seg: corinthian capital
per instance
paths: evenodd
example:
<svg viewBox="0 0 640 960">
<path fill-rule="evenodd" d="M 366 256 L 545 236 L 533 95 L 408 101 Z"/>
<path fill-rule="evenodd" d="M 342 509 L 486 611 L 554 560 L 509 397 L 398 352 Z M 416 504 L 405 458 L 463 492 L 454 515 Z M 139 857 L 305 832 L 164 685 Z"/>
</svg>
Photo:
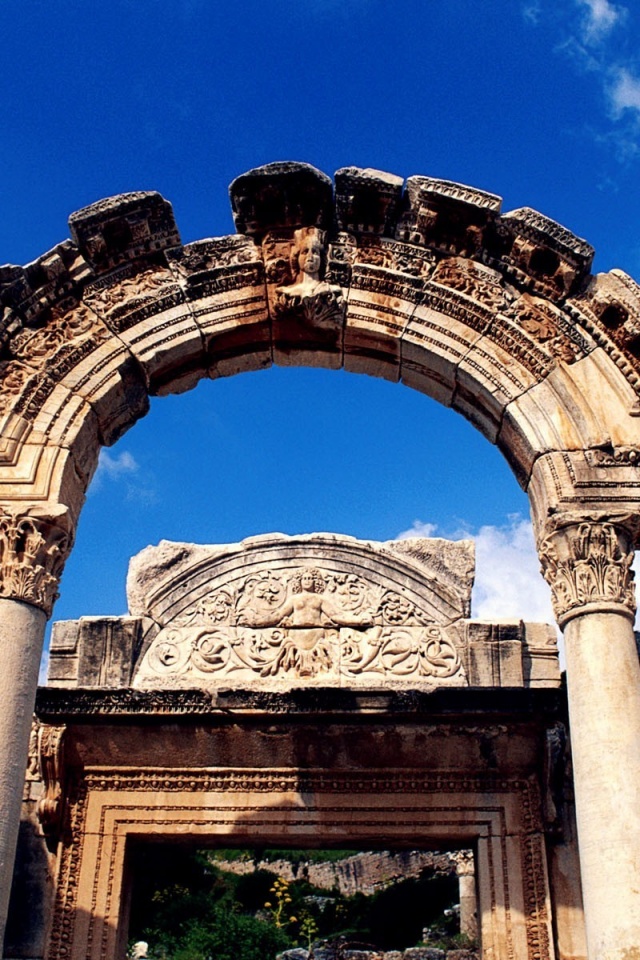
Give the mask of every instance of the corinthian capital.
<svg viewBox="0 0 640 960">
<path fill-rule="evenodd" d="M 539 553 L 543 575 L 551 587 L 554 610 L 558 623 L 562 626 L 573 617 L 589 611 L 610 611 L 623 612 L 633 619 L 636 607 L 633 570 L 635 521 L 632 517 L 566 519 L 555 522 L 553 529 L 546 531 L 539 544 Z"/>
<path fill-rule="evenodd" d="M 43 609 L 49 617 L 54 602 L 58 595 L 57 588 L 62 571 L 73 540 L 66 507 L 55 507 L 50 513 L 35 515 L 15 513 L 5 507 L 0 506 L 0 597 L 21 600 Z"/>
</svg>

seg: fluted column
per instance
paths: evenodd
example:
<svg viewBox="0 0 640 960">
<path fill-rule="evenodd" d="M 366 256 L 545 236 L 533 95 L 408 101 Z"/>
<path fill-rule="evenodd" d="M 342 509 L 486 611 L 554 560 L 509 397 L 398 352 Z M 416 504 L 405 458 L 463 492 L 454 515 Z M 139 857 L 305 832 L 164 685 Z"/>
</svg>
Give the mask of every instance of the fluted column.
<svg viewBox="0 0 640 960">
<path fill-rule="evenodd" d="M 635 600 L 631 567 L 635 531 L 632 517 L 571 519 L 556 522 L 539 543 L 543 572 L 551 587 L 556 616 L 564 632 L 579 849 L 589 960 L 632 960 L 640 957 L 640 669 L 633 628 Z"/>
<path fill-rule="evenodd" d="M 21 809 L 22 790 L 27 762 L 28 747 L 46 622 L 56 595 L 58 581 L 71 541 L 65 508 L 56 508 L 54 515 L 20 516 L 0 508 L 0 944 L 3 942 Z"/>
</svg>

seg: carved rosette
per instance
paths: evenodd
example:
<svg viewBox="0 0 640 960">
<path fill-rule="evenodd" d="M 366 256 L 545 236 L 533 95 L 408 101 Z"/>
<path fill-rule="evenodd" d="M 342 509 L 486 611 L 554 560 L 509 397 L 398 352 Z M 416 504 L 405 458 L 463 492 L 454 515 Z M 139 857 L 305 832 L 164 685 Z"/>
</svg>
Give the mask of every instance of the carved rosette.
<svg viewBox="0 0 640 960">
<path fill-rule="evenodd" d="M 630 528 L 632 522 L 625 524 L 624 520 L 608 521 L 587 519 L 557 528 L 543 539 L 539 548 L 542 572 L 551 588 L 554 611 L 559 624 L 563 627 L 571 618 L 586 612 L 616 610 L 634 618 L 636 607 L 632 568 L 634 536 Z"/>
<path fill-rule="evenodd" d="M 72 537 L 64 522 L 64 515 L 58 518 L 17 515 L 2 509 L 0 513 L 0 597 L 25 601 L 45 611 L 49 617 L 58 592 L 58 584 L 64 565 L 72 544 Z"/>
</svg>

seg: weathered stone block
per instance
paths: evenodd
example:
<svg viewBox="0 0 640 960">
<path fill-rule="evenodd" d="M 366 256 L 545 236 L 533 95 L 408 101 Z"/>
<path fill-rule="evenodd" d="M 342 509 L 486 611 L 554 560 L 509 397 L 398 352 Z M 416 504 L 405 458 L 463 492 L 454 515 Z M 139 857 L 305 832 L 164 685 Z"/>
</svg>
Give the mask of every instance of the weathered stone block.
<svg viewBox="0 0 640 960">
<path fill-rule="evenodd" d="M 399 219 L 396 234 L 398 239 L 419 244 L 448 253 L 465 254 L 471 256 L 480 252 L 483 245 L 487 227 L 494 221 L 500 210 L 501 197 L 457 183 L 421 176 L 411 176 L 405 183 L 404 209 Z"/>
<path fill-rule="evenodd" d="M 295 228 L 313 226 L 324 228 L 331 226 L 333 218 L 333 186 L 330 177 L 308 164 L 291 162 L 270 164 L 250 170 L 233 181 L 229 189 L 235 225 L 239 233 L 246 234 L 259 240 L 271 229 L 284 227 Z"/>
<path fill-rule="evenodd" d="M 338 229 L 360 233 L 371 233 L 393 237 L 402 196 L 403 178 L 387 173 L 367 168 L 348 167 L 339 169 L 335 174 L 336 214 Z"/>
<path fill-rule="evenodd" d="M 85 259 L 99 274 L 130 260 L 148 257 L 181 244 L 180 238 L 175 221 L 171 204 L 155 191 L 120 194 L 97 202 L 71 214 L 69 221 L 71 235 Z"/>
</svg>

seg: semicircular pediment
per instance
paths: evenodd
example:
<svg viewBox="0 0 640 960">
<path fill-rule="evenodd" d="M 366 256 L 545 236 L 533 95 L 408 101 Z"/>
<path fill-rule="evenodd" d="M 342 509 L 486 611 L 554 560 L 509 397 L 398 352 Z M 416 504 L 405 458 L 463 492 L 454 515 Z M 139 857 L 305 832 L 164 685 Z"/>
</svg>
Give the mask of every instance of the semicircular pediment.
<svg viewBox="0 0 640 960">
<path fill-rule="evenodd" d="M 468 617 L 474 566 L 473 543 L 420 539 L 379 543 L 326 534 L 291 537 L 276 534 L 251 538 L 239 544 L 214 547 L 163 542 L 157 547 L 148 548 L 132 560 L 128 582 L 130 611 L 150 624 L 134 678 L 134 687 L 213 686 L 258 682 L 269 686 L 302 681 L 325 685 L 381 682 L 390 679 L 428 685 L 464 680 L 464 671 L 458 651 L 459 622 Z"/>
</svg>

